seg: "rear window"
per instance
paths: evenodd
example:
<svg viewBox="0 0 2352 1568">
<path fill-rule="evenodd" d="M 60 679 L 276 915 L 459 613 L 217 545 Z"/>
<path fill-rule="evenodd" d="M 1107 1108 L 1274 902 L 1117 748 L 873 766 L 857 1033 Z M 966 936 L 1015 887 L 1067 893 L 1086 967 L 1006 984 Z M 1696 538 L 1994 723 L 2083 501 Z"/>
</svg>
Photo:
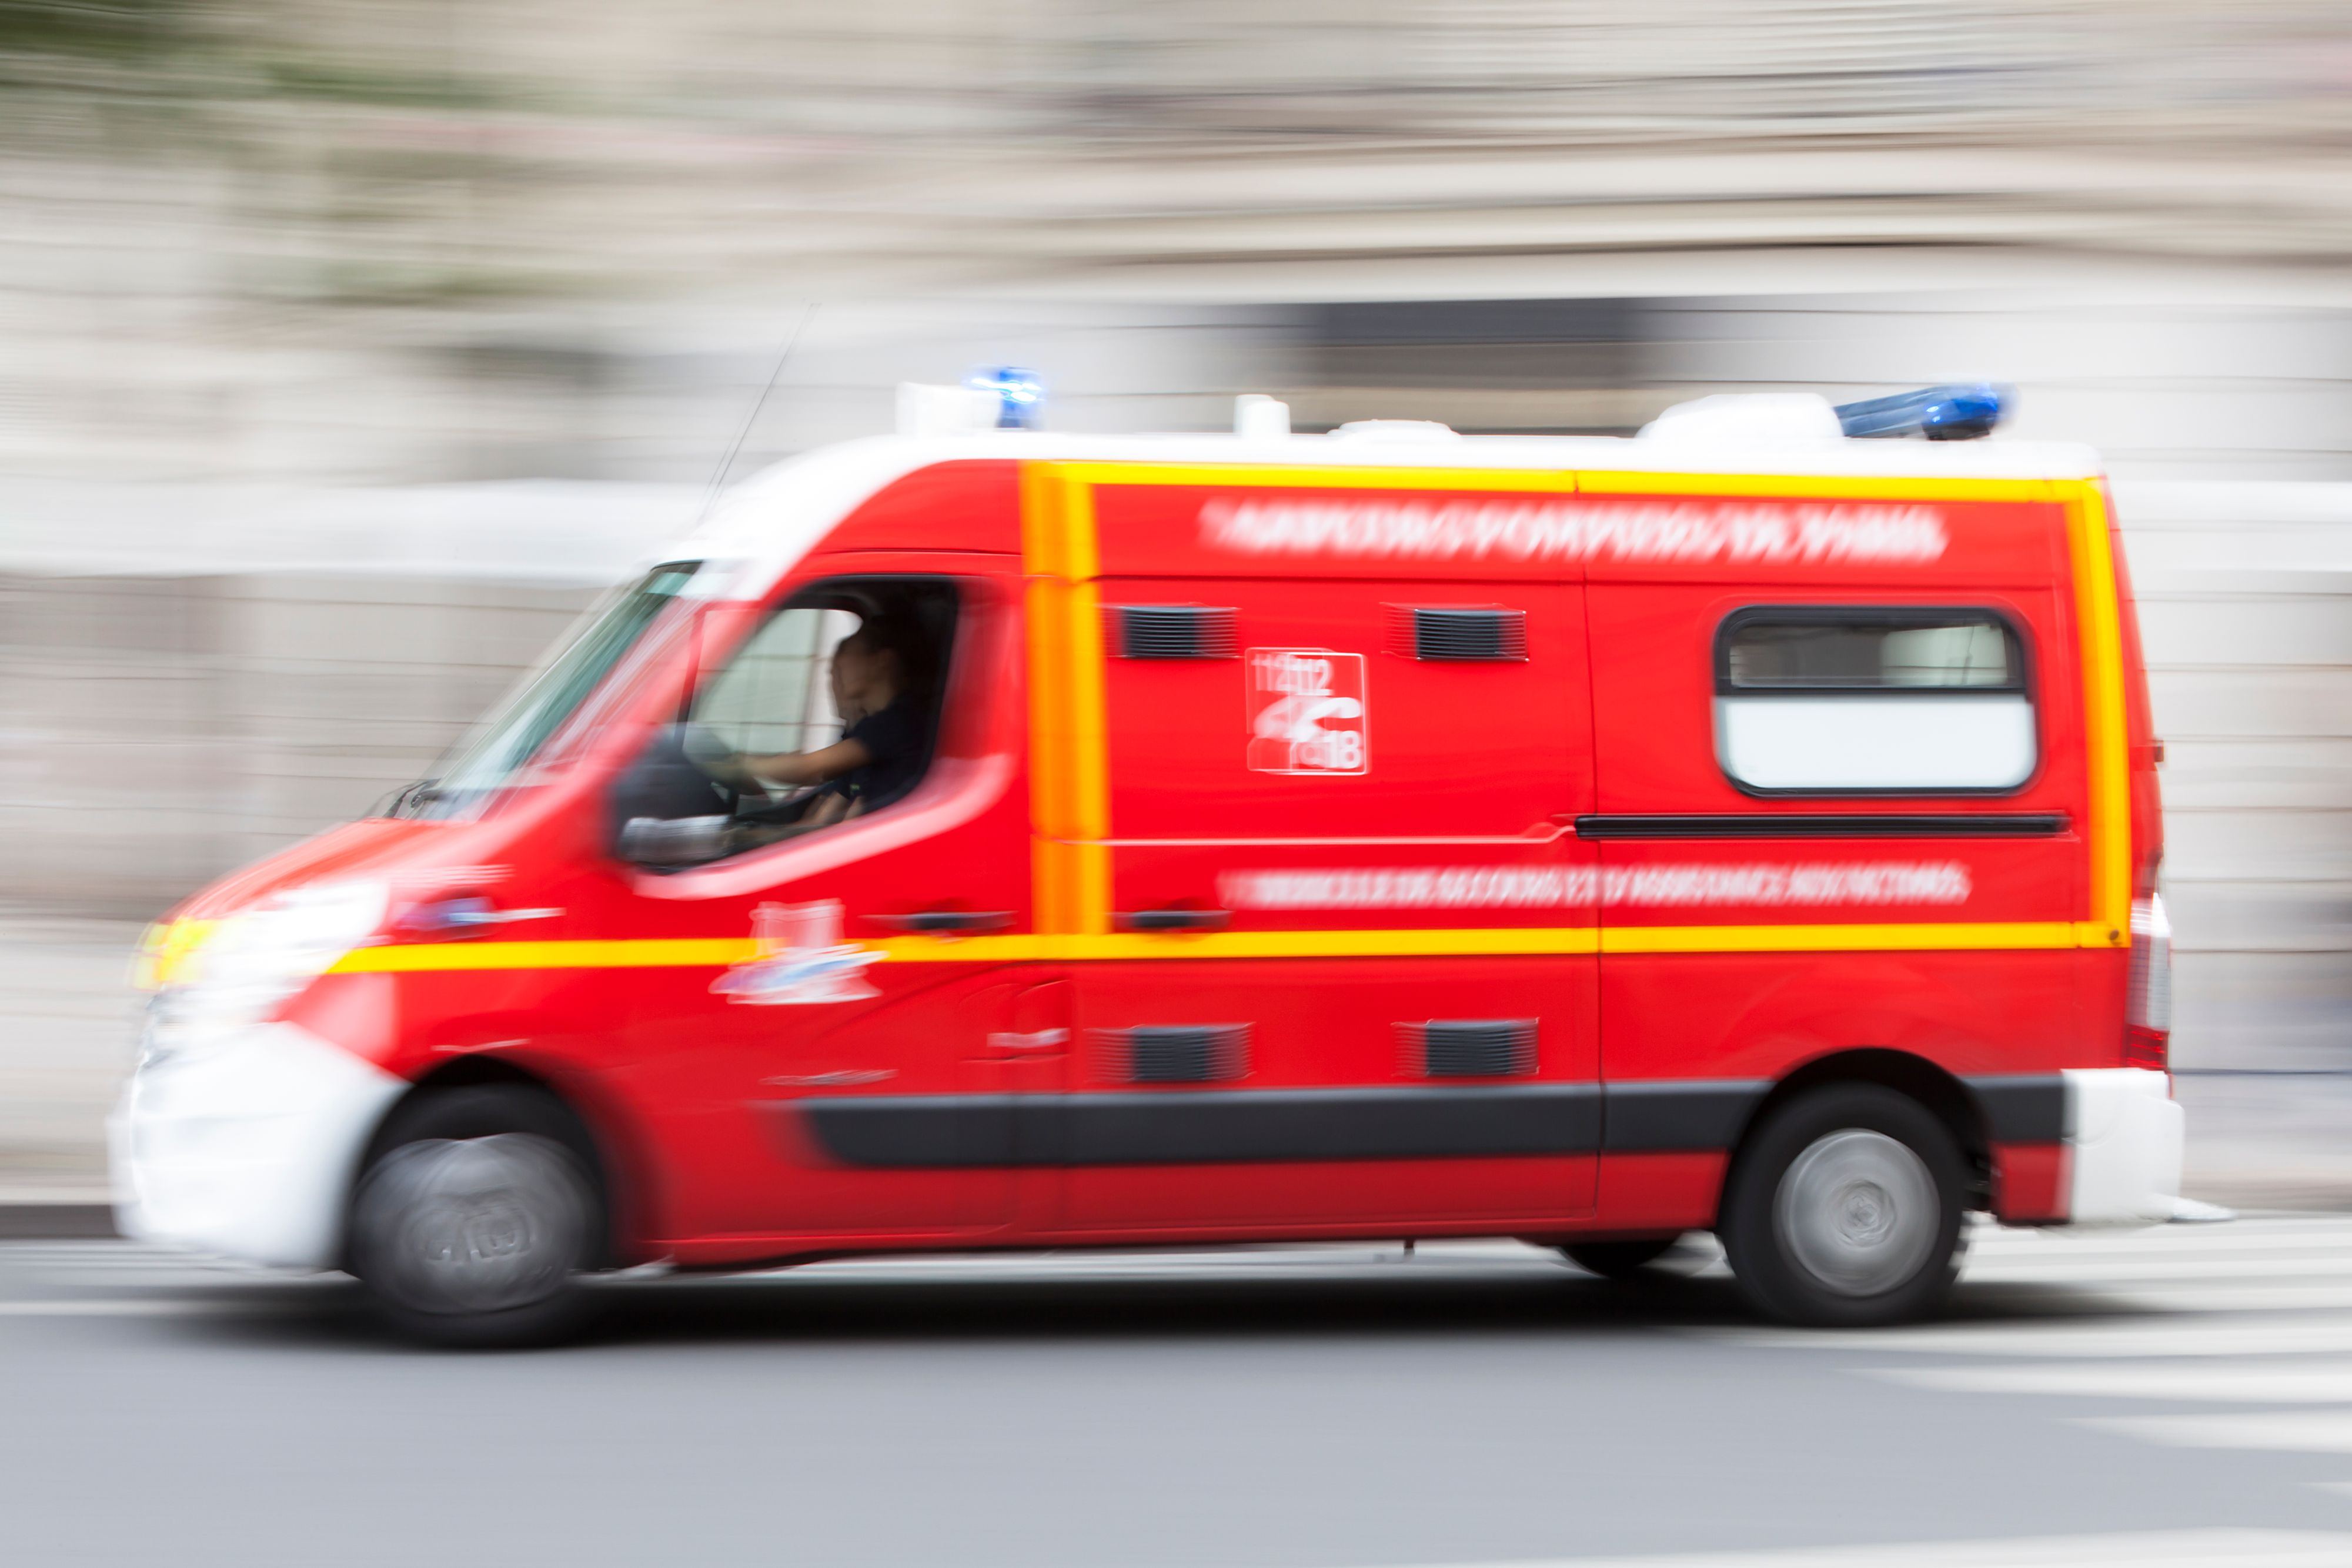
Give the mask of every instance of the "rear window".
<svg viewBox="0 0 2352 1568">
<path fill-rule="evenodd" d="M 2039 763 L 2036 728 L 2022 640 L 2008 618 L 1990 609 L 1836 607 L 1749 607 L 1726 619 L 1716 640 L 1716 730 L 1719 763 L 1735 785 L 1755 793 L 1874 794 L 2001 793 L 2023 786 Z"/>
</svg>

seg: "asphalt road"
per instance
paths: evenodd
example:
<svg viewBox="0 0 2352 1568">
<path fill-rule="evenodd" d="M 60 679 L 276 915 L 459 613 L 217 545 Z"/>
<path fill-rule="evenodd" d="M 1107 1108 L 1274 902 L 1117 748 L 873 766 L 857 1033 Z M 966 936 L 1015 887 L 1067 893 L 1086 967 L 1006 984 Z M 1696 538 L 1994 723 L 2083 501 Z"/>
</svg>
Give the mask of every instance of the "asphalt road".
<svg viewBox="0 0 2352 1568">
<path fill-rule="evenodd" d="M 0 1562 L 30 1564 L 706 1563 L 1106 1565 L 1462 1564 L 1704 1553 L 1718 1563 L 2352 1563 L 2352 1218 L 2301 1217 L 2099 1237 L 1981 1233 L 1953 1312 L 1937 1324 L 1870 1334 L 1790 1333 L 1755 1324 L 1704 1249 L 1687 1277 L 1627 1291 L 1515 1245 L 1389 1247 L 833 1264 L 759 1278 L 626 1281 L 590 1340 L 556 1352 L 460 1355 L 410 1351 L 379 1336 L 341 1280 L 281 1281 L 101 1240 L 0 1244 Z"/>
</svg>

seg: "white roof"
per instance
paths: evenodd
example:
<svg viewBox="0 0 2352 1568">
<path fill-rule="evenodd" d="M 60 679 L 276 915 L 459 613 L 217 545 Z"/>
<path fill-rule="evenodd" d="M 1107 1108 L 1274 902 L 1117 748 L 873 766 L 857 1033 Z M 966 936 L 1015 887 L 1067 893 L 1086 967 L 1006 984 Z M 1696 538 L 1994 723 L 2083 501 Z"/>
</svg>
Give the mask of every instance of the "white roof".
<svg viewBox="0 0 2352 1568">
<path fill-rule="evenodd" d="M 710 575 L 704 592 L 755 591 L 796 560 L 866 497 L 904 475 L 949 460 L 991 459 L 1412 469 L 1430 467 L 1901 478 L 2069 480 L 2100 477 L 2097 455 L 2084 444 L 2001 440 L 1944 441 L 1754 435 L 1694 422 L 1635 437 L 1462 436 L 1382 440 L 1381 432 L 1249 438 L 1214 434 L 1092 435 L 1015 431 L 868 438 L 822 447 L 767 468 L 729 491 L 706 522 L 658 558 L 740 561 L 742 571 Z"/>
</svg>

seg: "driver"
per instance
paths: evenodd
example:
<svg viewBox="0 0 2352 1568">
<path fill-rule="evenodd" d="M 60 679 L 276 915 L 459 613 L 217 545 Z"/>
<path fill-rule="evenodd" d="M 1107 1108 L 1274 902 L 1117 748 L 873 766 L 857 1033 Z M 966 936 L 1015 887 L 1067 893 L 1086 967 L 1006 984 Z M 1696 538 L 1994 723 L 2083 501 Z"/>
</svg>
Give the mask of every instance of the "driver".
<svg viewBox="0 0 2352 1568">
<path fill-rule="evenodd" d="M 803 827 L 823 826 L 889 804 L 909 791 L 924 769 L 930 717 L 919 686 L 922 643 L 912 628 L 879 618 L 867 621 L 835 646 L 829 666 L 833 699 L 847 727 L 838 740 L 814 751 L 767 755 L 739 754 L 713 764 L 708 770 L 723 782 L 740 788 L 767 784 L 793 786 L 824 785 L 798 820 Z"/>
</svg>

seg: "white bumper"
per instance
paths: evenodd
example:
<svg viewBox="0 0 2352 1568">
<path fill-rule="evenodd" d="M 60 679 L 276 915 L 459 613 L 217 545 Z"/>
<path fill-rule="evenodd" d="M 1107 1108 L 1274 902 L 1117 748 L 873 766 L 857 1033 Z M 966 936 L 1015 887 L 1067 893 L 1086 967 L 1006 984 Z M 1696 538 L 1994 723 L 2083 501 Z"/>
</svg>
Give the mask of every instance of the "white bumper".
<svg viewBox="0 0 2352 1568">
<path fill-rule="evenodd" d="M 109 1126 L 119 1226 L 128 1235 L 274 1266 L 325 1270 L 337 1262 L 345 1201 L 359 1155 L 384 1112 L 407 1086 L 403 1081 L 293 1024 L 259 1025 L 228 1043 L 139 1068 Z"/>
<path fill-rule="evenodd" d="M 2168 1074 L 2146 1069 L 2066 1070 L 2066 1142 L 2070 1194 L 2069 1220 L 2079 1225 L 2126 1225 L 2161 1222 L 2173 1218 L 2180 1185 L 2185 1123 L 2182 1108 L 2170 1098 Z"/>
</svg>

